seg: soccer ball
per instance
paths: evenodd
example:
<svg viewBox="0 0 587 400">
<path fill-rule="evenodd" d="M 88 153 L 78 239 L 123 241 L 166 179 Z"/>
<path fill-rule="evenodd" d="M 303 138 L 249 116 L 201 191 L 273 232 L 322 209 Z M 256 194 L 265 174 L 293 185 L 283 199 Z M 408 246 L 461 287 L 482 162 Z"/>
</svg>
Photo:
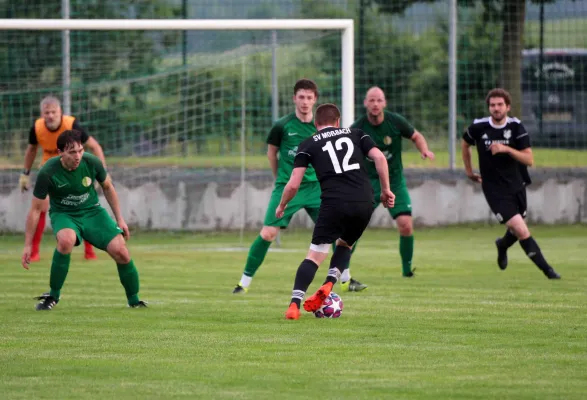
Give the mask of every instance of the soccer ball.
<svg viewBox="0 0 587 400">
<path fill-rule="evenodd" d="M 318 318 L 337 318 L 341 316 L 343 308 L 343 302 L 339 295 L 335 293 L 331 292 L 329 296 L 324 300 L 320 308 L 313 313 Z"/>
</svg>

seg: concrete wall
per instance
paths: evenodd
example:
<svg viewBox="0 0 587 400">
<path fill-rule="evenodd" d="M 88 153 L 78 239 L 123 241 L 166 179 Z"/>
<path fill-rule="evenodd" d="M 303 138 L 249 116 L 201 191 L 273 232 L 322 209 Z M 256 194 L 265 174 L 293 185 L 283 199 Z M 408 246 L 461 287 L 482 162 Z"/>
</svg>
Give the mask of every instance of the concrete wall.
<svg viewBox="0 0 587 400">
<path fill-rule="evenodd" d="M 243 222 L 247 229 L 258 229 L 262 224 L 266 206 L 272 190 L 272 180 L 266 171 L 251 172 L 245 184 L 241 185 L 239 171 L 218 170 L 114 170 L 113 174 L 121 202 L 122 209 L 128 224 L 142 228 L 151 229 L 192 230 L 205 231 L 239 229 Z M 415 221 L 418 225 L 431 226 L 464 223 L 496 223 L 495 219 L 487 206 L 479 185 L 469 182 L 462 174 L 445 171 L 406 171 L 411 195 Z M 533 175 L 534 183 L 528 188 L 528 218 L 531 223 L 587 223 L 587 172 L 574 170 L 570 171 L 535 171 Z M 18 172 L 8 177 L 5 172 L 0 197 L 0 231 L 22 232 L 32 196 L 30 191 L 22 195 L 16 187 Z M 374 214 L 370 226 L 383 227 L 394 226 L 385 208 L 379 207 Z M 311 220 L 302 211 L 291 221 L 294 226 L 311 226 Z M 107 206 L 103 197 L 101 202 Z"/>
</svg>

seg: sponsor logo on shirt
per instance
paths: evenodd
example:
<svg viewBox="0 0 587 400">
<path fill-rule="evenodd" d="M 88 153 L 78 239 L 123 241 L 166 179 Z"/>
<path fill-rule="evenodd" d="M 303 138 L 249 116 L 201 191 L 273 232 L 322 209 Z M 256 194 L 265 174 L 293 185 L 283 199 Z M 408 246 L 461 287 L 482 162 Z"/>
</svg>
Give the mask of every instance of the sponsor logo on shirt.
<svg viewBox="0 0 587 400">
<path fill-rule="evenodd" d="M 299 134 L 296 132 L 290 132 L 289 131 L 288 136 L 294 136 Z"/>
<path fill-rule="evenodd" d="M 295 148 L 289 150 L 288 152 L 288 156 L 293 157 L 297 154 L 298 146 L 293 147 Z"/>
<path fill-rule="evenodd" d="M 485 140 L 486 151 L 490 149 L 488 148 L 492 145 L 490 144 L 501 144 L 510 146 L 509 145 L 509 140 L 507 139 L 503 140 Z"/>
<path fill-rule="evenodd" d="M 60 203 L 63 205 L 72 206 L 78 206 L 86 202 L 90 196 L 90 193 L 85 193 L 83 194 L 78 196 L 74 195 L 68 195 L 66 198 L 62 199 Z"/>
</svg>

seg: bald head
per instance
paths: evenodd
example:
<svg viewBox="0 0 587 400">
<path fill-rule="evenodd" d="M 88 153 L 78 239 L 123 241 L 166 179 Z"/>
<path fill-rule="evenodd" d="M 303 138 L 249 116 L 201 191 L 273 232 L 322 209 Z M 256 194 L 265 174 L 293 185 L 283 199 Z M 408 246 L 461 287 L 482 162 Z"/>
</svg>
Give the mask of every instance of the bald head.
<svg viewBox="0 0 587 400">
<path fill-rule="evenodd" d="M 376 86 L 369 88 L 366 94 L 364 101 L 364 105 L 366 109 L 369 119 L 377 120 L 382 119 L 383 113 L 386 106 L 386 102 L 385 95 L 382 89 Z"/>
<path fill-rule="evenodd" d="M 367 92 L 365 98 L 369 98 L 370 96 L 374 96 L 381 97 L 385 98 L 385 95 L 382 89 L 376 86 L 374 86 L 367 90 Z"/>
</svg>

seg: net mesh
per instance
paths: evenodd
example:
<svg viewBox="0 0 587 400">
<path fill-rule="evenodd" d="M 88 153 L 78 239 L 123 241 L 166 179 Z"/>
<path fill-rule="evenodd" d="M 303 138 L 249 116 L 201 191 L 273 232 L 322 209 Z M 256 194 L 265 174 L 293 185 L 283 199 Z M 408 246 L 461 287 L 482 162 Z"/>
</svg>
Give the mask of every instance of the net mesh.
<svg viewBox="0 0 587 400">
<path fill-rule="evenodd" d="M 341 102 L 340 33 L 308 31 L 278 31 L 275 44 L 269 31 L 220 32 L 216 31 L 177 32 L 173 31 L 75 31 L 70 33 L 72 113 L 103 146 L 113 173 L 129 186 L 170 179 L 170 171 L 181 171 L 203 184 L 214 179 L 206 171 L 222 169 L 233 188 L 240 185 L 240 167 L 244 156 L 248 179 L 254 185 L 270 184 L 272 177 L 267 167 L 265 138 L 273 121 L 271 90 L 272 49 L 275 45 L 280 116 L 292 111 L 291 93 L 294 82 L 301 77 L 313 78 L 320 86 L 321 101 Z M 540 21 L 540 2 L 504 0 L 497 2 L 469 1 L 458 2 L 458 97 L 457 126 L 459 132 L 474 119 L 486 115 L 485 93 L 499 84 L 513 93 L 512 115 L 520 116 L 533 135 L 537 165 L 544 167 L 583 167 L 587 159 L 587 2 L 564 0 L 544 4 L 544 22 Z M 311 1 L 193 0 L 185 1 L 134 1 L 126 0 L 92 1 L 70 0 L 71 18 L 353 18 L 355 22 L 356 114 L 362 113 L 362 98 L 367 88 L 376 84 L 386 91 L 389 108 L 406 116 L 426 137 L 438 157 L 433 164 L 421 161 L 407 145 L 405 161 L 408 168 L 448 168 L 448 1 L 329 0 L 318 3 Z M 0 38 L 0 167 L 0 190 L 5 194 L 15 191 L 30 126 L 39 113 L 39 101 L 46 94 L 62 95 L 61 32 L 4 31 Z M 6 18 L 61 18 L 61 0 L 23 2 L 1 1 Z M 239 139 L 244 132 L 246 144 L 243 153 Z M 184 218 L 180 226 L 191 226 Z"/>
</svg>

